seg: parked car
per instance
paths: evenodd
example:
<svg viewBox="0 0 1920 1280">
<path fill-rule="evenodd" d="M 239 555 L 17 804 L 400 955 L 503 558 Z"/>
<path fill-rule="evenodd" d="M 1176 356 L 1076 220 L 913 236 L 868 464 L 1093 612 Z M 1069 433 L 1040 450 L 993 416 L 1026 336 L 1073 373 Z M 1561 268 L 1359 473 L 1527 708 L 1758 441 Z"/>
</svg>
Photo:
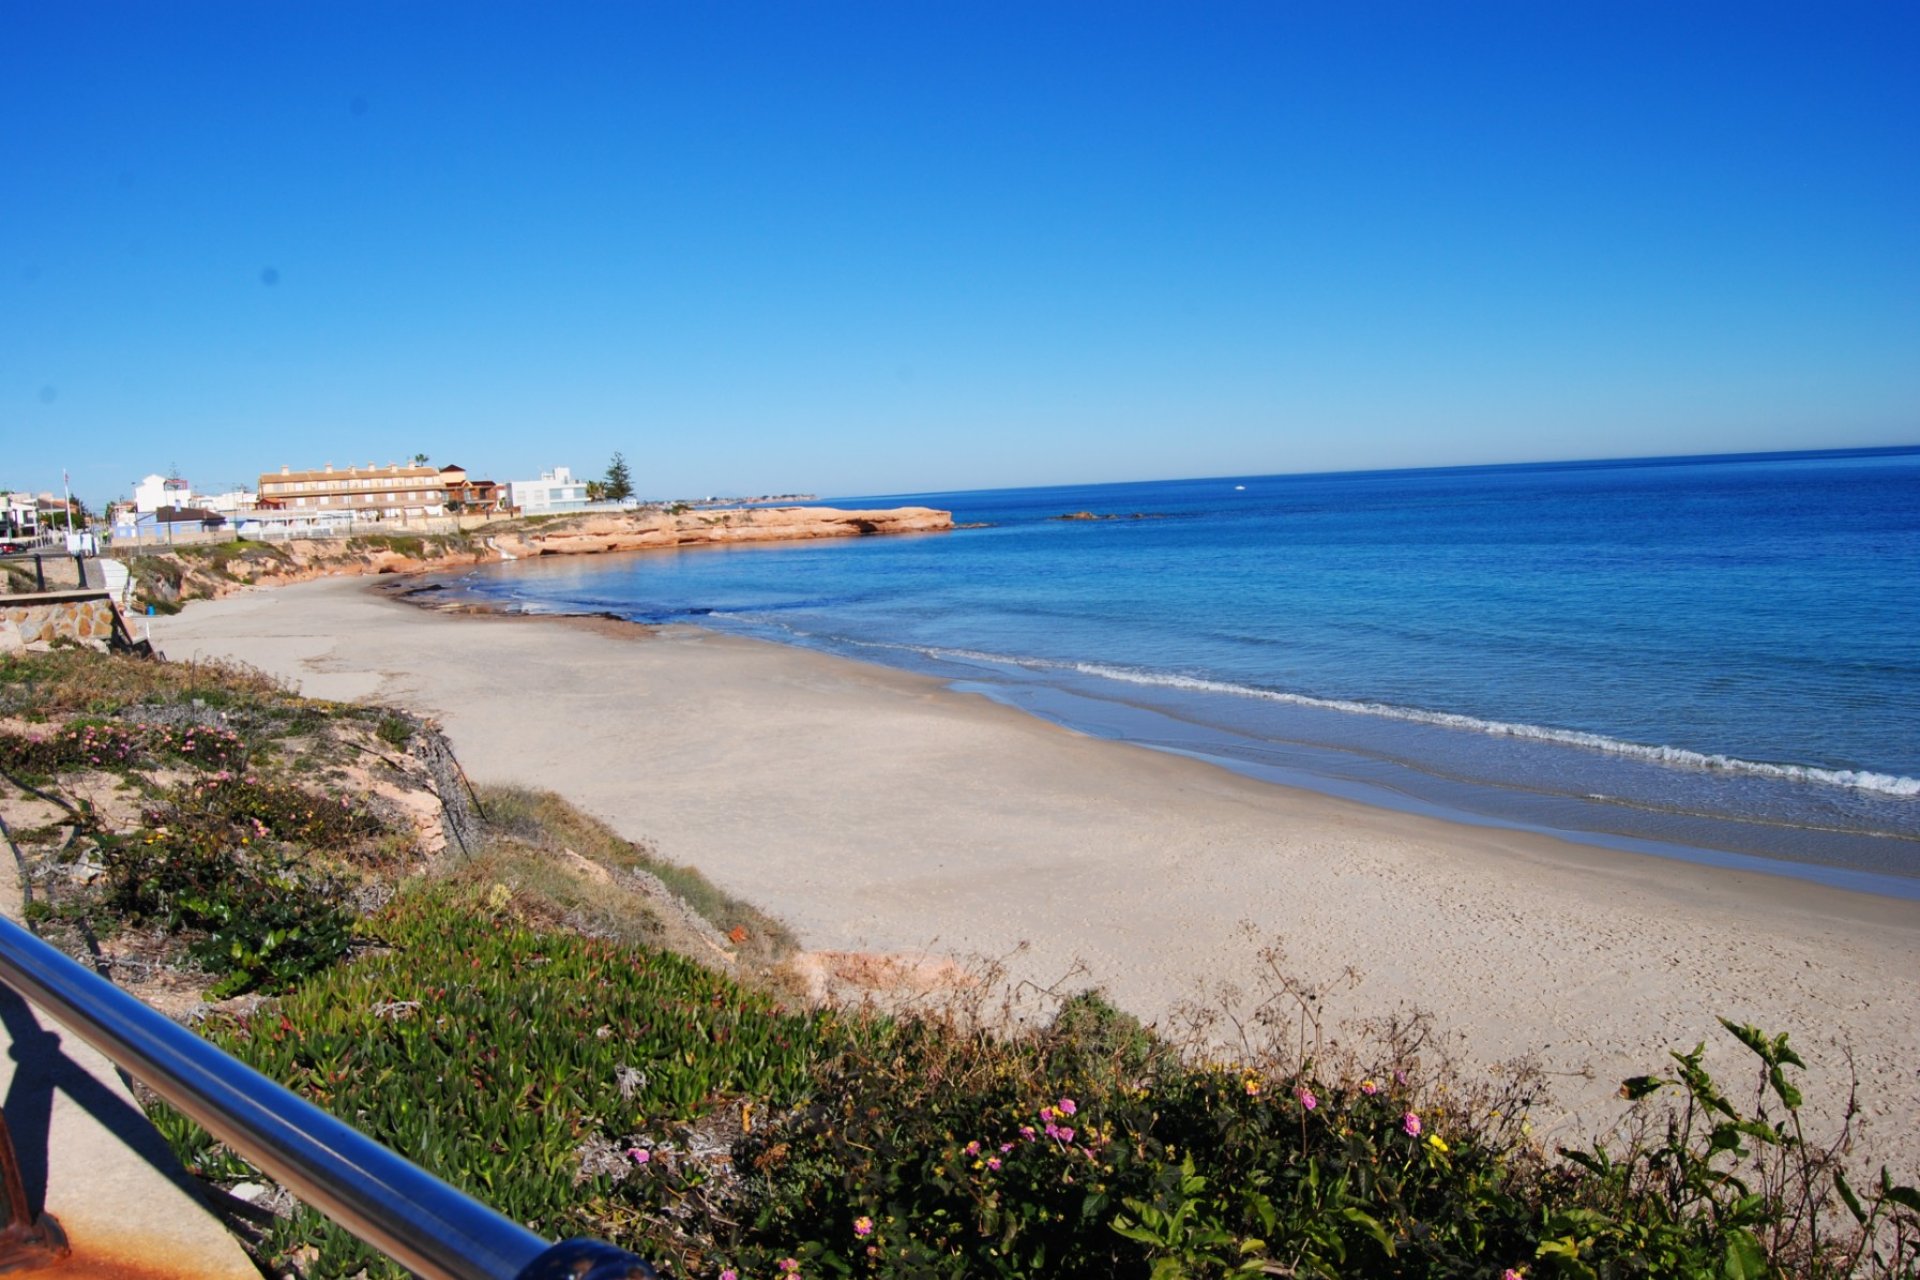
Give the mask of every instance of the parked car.
<svg viewBox="0 0 1920 1280">
<path fill-rule="evenodd" d="M 0 539 L 0 555 L 8 555 L 24 553 L 31 549 L 31 543 L 10 539 Z"/>
</svg>

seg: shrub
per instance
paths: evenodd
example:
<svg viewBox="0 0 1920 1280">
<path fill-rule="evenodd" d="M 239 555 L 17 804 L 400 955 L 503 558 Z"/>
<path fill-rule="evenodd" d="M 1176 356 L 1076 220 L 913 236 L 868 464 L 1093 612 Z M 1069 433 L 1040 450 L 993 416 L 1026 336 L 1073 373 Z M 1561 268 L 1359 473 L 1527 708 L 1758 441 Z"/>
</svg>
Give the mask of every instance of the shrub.
<svg viewBox="0 0 1920 1280">
<path fill-rule="evenodd" d="M 271 838 L 332 852 L 349 853 L 364 841 L 385 831 L 381 821 L 333 797 L 313 793 L 297 786 L 223 772 L 173 789 L 165 805 L 147 812 L 148 825 L 165 824 L 210 840 Z"/>
<path fill-rule="evenodd" d="M 166 759 L 206 769 L 226 769 L 243 759 L 245 748 L 239 736 L 223 728 L 189 725 L 184 727 L 131 725 L 85 719 L 72 721 L 45 737 L 0 733 L 0 770 L 42 778 L 73 769 L 116 770 Z"/>
<path fill-rule="evenodd" d="M 116 918 L 135 924 L 153 924 L 188 937 L 187 951 L 211 972 L 224 977 L 212 994 L 223 996 L 257 988 L 278 990 L 337 961 L 349 948 L 355 919 L 342 881 L 315 868 L 287 846 L 292 841 L 311 848 L 348 847 L 381 830 L 379 824 L 336 801 L 290 787 L 222 774 L 175 788 L 165 803 L 146 812 L 144 827 L 124 837 L 101 836 L 104 871 L 100 904 Z"/>
<path fill-rule="evenodd" d="M 381 716 L 376 727 L 376 734 L 384 743 L 397 748 L 404 748 L 413 736 L 414 725 L 405 717 L 389 714 Z"/>
<path fill-rule="evenodd" d="M 222 662 L 153 662 L 87 649 L 0 656 L 0 708 L 29 709 L 44 716 L 107 715 L 136 704 L 169 705 L 197 699 L 234 706 L 285 706 L 295 701 L 275 679 L 242 664 Z"/>
<path fill-rule="evenodd" d="M 0 770 L 35 777 L 47 777 L 68 769 L 85 768 L 114 769 L 142 760 L 147 754 L 143 737 L 138 731 L 116 725 L 77 720 L 58 729 L 46 737 L 0 733 Z"/>
<path fill-rule="evenodd" d="M 373 923 L 392 950 L 334 968 L 307 981 L 273 1009 L 207 1026 L 209 1038 L 433 1172 L 541 1233 L 619 1235 L 651 1252 L 632 1232 L 658 1185 L 629 1175 L 641 1168 L 626 1152 L 645 1150 L 652 1168 L 679 1162 L 681 1184 L 697 1188 L 708 1175 L 669 1136 L 674 1125 L 746 1099 L 750 1114 L 791 1105 L 805 1097 L 818 1038 L 834 1025 L 781 1012 L 768 1001 L 679 956 L 563 935 L 539 936 L 499 916 L 496 909 L 440 889 L 420 889 L 397 898 Z M 307 1245 L 319 1250 L 306 1269 L 315 1275 L 405 1275 L 309 1210 L 273 1227 L 265 1251 L 279 1257 Z M 210 1173 L 242 1176 L 207 1134 L 168 1112 L 161 1126 L 191 1166 Z"/>
</svg>

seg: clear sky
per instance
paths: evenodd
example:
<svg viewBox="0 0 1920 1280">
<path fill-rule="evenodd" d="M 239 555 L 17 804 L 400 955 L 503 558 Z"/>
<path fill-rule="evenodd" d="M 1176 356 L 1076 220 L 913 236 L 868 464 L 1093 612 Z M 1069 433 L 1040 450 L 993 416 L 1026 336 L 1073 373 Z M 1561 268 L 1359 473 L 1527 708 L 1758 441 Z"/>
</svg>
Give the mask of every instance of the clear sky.
<svg viewBox="0 0 1920 1280">
<path fill-rule="evenodd" d="M 505 481 L 560 463 L 592 475 L 623 449 L 646 496 L 812 490 L 820 495 L 1498 461 L 1912 443 L 1920 437 L 1920 12 L 1914 3 L 1178 3 L 528 3 L 0 0 L 0 484 L 57 490 L 63 466 L 92 504 L 173 465 L 205 491 L 280 467 L 397 461 L 419 451 Z"/>
</svg>

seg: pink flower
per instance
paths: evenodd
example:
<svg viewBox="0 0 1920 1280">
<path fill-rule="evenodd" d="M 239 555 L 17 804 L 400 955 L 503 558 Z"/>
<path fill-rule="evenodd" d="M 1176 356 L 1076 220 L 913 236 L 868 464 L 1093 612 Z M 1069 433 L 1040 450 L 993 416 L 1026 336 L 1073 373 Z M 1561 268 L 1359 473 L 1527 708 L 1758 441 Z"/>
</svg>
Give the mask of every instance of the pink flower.
<svg viewBox="0 0 1920 1280">
<path fill-rule="evenodd" d="M 638 1165 L 644 1165 L 650 1162 L 651 1156 L 649 1151 L 640 1147 L 628 1148 L 627 1155 Z"/>
<path fill-rule="evenodd" d="M 968 1143 L 964 1149 L 964 1154 L 968 1156 L 973 1156 L 978 1155 L 981 1150 L 981 1144 L 976 1140 Z"/>
<path fill-rule="evenodd" d="M 1055 1136 L 1062 1142 L 1069 1143 L 1073 1141 L 1075 1134 L 1075 1130 L 1070 1127 L 1061 1127 L 1057 1129 Z"/>
<path fill-rule="evenodd" d="M 1405 1133 L 1410 1136 L 1418 1136 L 1422 1131 L 1422 1122 L 1416 1113 L 1409 1111 L 1403 1115 L 1402 1127 Z"/>
<path fill-rule="evenodd" d="M 1077 1107 L 1075 1100 L 1069 1097 L 1062 1097 L 1058 1103 L 1058 1110 L 1060 1114 L 1069 1117 L 1076 1115 Z"/>
<path fill-rule="evenodd" d="M 864 1215 L 855 1219 L 853 1225 L 853 1231 L 856 1237 L 864 1238 L 872 1234 L 875 1226 L 871 1217 Z"/>
<path fill-rule="evenodd" d="M 999 1145 L 999 1151 L 1003 1154 L 1011 1152 L 1014 1148 L 1015 1144 L 1011 1142 L 1006 1142 Z"/>
<path fill-rule="evenodd" d="M 1317 1107 L 1317 1098 L 1309 1089 L 1302 1085 L 1297 1091 L 1298 1099 L 1305 1110 L 1312 1111 Z"/>
<path fill-rule="evenodd" d="M 1380 1090 L 1379 1085 L 1371 1079 L 1366 1079 L 1361 1082 L 1360 1087 L 1361 1091 L 1368 1097 L 1376 1096 Z"/>
<path fill-rule="evenodd" d="M 800 1263 L 796 1258 L 788 1257 L 779 1260 L 776 1264 L 777 1269 L 784 1275 L 791 1277 L 799 1274 Z"/>
<path fill-rule="evenodd" d="M 1500 1280 L 1523 1280 L 1523 1274 L 1518 1270 L 1514 1268 L 1506 1268 L 1501 1274 Z"/>
<path fill-rule="evenodd" d="M 1045 1126 L 1044 1133 L 1049 1138 L 1058 1139 L 1062 1130 L 1055 1124 L 1050 1122 Z"/>
<path fill-rule="evenodd" d="M 986 1165 L 987 1169 L 991 1171 L 996 1171 L 1000 1170 L 1002 1166 L 1002 1162 L 1000 1158 L 996 1156 L 987 1158 Z"/>
<path fill-rule="evenodd" d="M 1035 1129 L 1029 1125 L 1023 1125 L 1018 1128 L 1020 1136 L 1023 1140 L 1030 1141 L 1034 1141 L 1036 1134 Z"/>
<path fill-rule="evenodd" d="M 729 1268 L 722 1271 L 717 1280 L 739 1280 L 738 1273 L 735 1269 Z"/>
</svg>

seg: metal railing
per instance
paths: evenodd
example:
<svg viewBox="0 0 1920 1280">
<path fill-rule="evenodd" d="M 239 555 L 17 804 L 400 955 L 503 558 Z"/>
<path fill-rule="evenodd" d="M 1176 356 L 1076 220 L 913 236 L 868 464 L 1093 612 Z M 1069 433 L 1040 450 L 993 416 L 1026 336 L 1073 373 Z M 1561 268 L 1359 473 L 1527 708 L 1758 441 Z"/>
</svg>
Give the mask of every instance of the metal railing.
<svg viewBox="0 0 1920 1280">
<path fill-rule="evenodd" d="M 632 1254 L 595 1241 L 573 1240 L 554 1245 L 431 1175 L 143 1004 L 15 924 L 0 917 L 0 979 L 312 1206 L 364 1241 L 429 1280 L 655 1280 L 654 1270 Z"/>
</svg>

